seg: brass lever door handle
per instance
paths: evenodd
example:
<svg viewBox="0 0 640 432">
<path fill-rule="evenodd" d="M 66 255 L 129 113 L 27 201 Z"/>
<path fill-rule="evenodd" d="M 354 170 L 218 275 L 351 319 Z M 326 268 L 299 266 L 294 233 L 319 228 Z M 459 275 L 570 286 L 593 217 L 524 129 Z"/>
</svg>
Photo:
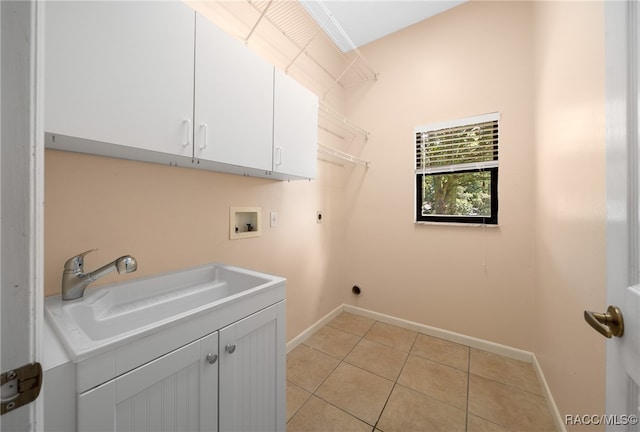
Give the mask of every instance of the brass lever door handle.
<svg viewBox="0 0 640 432">
<path fill-rule="evenodd" d="M 610 338 L 613 336 L 620 337 L 624 335 L 624 324 L 622 314 L 620 310 L 617 306 L 610 306 L 608 308 L 606 313 L 600 313 L 588 311 L 584 311 L 584 317 L 587 323 L 605 337 Z"/>
</svg>

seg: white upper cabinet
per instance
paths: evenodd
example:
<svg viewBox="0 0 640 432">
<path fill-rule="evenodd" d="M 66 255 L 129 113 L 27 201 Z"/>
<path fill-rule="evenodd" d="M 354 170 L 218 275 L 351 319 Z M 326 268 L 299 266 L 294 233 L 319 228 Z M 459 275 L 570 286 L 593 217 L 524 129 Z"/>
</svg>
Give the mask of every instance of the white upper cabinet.
<svg viewBox="0 0 640 432">
<path fill-rule="evenodd" d="M 257 55 L 242 43 L 181 2 L 171 1 L 52 1 L 45 3 L 45 144 L 49 148 L 206 169 L 278 179 L 315 178 L 318 116 L 318 97 Z"/>
<path fill-rule="evenodd" d="M 194 55 L 193 44 L 195 19 L 193 10 L 181 2 L 169 2 L 79 1 L 69 2 L 46 2 L 45 127 L 46 132 L 176 155 L 192 157 Z M 95 148 L 87 152 L 110 154 Z"/>
<path fill-rule="evenodd" d="M 281 71 L 276 69 L 275 76 L 274 105 L 274 140 L 273 171 L 293 176 L 312 179 L 316 177 L 316 158 L 318 134 L 318 97 L 313 93 Z"/>
<path fill-rule="evenodd" d="M 272 170 L 273 108 L 273 67 L 237 40 L 198 14 L 196 20 L 195 102 L 194 144 L 194 158 L 268 171 Z"/>
</svg>

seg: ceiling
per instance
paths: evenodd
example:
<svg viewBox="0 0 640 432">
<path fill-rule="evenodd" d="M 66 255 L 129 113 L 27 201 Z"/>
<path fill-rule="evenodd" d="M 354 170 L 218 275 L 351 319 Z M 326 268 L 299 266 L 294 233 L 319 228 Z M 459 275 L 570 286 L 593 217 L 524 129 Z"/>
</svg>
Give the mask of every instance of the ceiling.
<svg viewBox="0 0 640 432">
<path fill-rule="evenodd" d="M 343 51 L 348 51 L 354 47 L 359 47 L 449 9 L 464 3 L 467 0 L 326 0 L 322 1 L 312 0 L 300 0 L 303 5 Z M 348 38 L 338 30 L 341 26 Z M 336 31 L 335 21 L 339 24 Z"/>
</svg>

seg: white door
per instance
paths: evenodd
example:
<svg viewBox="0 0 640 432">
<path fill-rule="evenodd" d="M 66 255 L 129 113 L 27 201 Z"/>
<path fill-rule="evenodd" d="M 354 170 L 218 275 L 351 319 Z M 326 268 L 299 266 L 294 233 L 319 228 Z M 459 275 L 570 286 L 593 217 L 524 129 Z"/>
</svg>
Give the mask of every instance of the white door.
<svg viewBox="0 0 640 432">
<path fill-rule="evenodd" d="M 42 44 L 42 35 L 37 25 L 41 20 L 41 4 L 35 1 L 1 1 L 0 6 L 0 25 L 2 45 L 0 75 L 1 79 L 0 158 L 0 212 L 0 272 L 1 278 L 0 301 L 0 371 L 5 372 L 39 360 L 39 328 L 41 324 L 43 292 L 42 288 L 43 172 L 42 93 L 42 72 L 39 68 Z M 7 413 L 0 417 L 0 431 L 29 431 L 43 428 L 38 423 L 41 418 L 41 403 L 37 402 L 18 407 L 12 395 L 16 387 L 2 386 L 2 397 Z"/>
<path fill-rule="evenodd" d="M 625 332 L 619 337 L 613 337 L 607 341 L 606 415 L 604 422 L 608 431 L 640 431 L 637 420 L 640 415 L 640 287 L 640 189 L 639 176 L 640 166 L 639 105 L 638 84 L 640 80 L 639 54 L 640 40 L 637 35 L 640 21 L 636 1 L 605 2 L 606 24 L 606 77 L 607 159 L 607 303 L 620 308 Z M 600 315 L 601 320 L 608 317 Z"/>
</svg>

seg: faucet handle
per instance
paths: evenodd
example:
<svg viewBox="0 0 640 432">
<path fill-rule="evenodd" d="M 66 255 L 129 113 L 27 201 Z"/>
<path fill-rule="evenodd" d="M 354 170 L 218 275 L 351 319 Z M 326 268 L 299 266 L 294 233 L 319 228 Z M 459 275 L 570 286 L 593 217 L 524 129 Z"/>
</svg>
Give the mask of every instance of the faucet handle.
<svg viewBox="0 0 640 432">
<path fill-rule="evenodd" d="M 83 264 L 84 258 L 88 253 L 99 250 L 97 249 L 91 249 L 77 255 L 67 260 L 64 265 L 64 271 L 71 271 L 75 273 L 82 273 L 83 269 Z"/>
</svg>

